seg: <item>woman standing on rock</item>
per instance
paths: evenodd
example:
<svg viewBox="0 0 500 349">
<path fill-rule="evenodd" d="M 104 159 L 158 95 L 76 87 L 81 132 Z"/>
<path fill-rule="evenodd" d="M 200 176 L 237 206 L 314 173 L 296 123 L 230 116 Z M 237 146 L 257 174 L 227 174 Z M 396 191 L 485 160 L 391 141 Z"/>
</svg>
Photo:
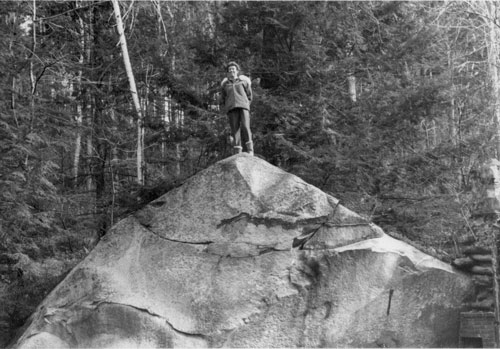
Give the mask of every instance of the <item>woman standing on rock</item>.
<svg viewBox="0 0 500 349">
<path fill-rule="evenodd" d="M 231 129 L 232 143 L 235 154 L 242 153 L 242 150 L 253 156 L 253 148 L 252 136 L 250 128 L 250 106 L 252 99 L 252 95 L 251 82 L 249 78 L 243 75 L 239 75 L 240 69 L 239 65 L 235 62 L 229 62 L 226 67 L 227 77 L 222 81 L 221 88 L 222 86 L 221 103 L 222 109 L 228 116 L 229 124 Z"/>
</svg>

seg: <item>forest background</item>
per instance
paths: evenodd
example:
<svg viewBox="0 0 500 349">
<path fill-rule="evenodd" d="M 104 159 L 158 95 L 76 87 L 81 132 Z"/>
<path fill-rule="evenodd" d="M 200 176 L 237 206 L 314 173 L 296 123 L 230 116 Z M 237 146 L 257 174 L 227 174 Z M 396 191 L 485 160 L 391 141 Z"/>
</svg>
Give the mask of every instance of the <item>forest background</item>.
<svg viewBox="0 0 500 349">
<path fill-rule="evenodd" d="M 226 117 L 219 112 L 218 93 L 226 62 L 236 59 L 253 84 L 252 126 L 256 155 L 337 197 L 342 204 L 381 226 L 386 232 L 448 262 L 460 253 L 461 243 L 479 238 L 469 226 L 477 168 L 487 159 L 499 157 L 500 103 L 498 72 L 499 6 L 495 1 L 392 1 L 286 2 L 156 1 L 2 1 L 0 5 L 0 104 L 0 346 L 4 346 L 37 305 L 74 265 L 83 259 L 113 223 L 176 186 L 195 173 L 232 154 Z M 113 5 L 119 5 L 130 66 L 127 73 L 115 13 Z M 138 94 L 131 93 L 131 76 Z"/>
</svg>

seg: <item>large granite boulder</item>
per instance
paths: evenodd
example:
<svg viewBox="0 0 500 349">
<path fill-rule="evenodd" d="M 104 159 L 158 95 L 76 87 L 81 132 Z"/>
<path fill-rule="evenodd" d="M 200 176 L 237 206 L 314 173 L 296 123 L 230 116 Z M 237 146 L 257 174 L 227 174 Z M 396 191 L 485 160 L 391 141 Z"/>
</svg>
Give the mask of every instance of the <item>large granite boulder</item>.
<svg viewBox="0 0 500 349">
<path fill-rule="evenodd" d="M 442 262 L 386 235 L 381 229 L 344 207 L 333 197 L 258 158 L 242 154 L 220 161 L 114 226 L 85 260 L 72 270 L 41 304 L 13 346 L 19 348 L 237 347 L 366 347 L 383 346 L 412 347 L 457 347 L 459 314 L 464 300 L 472 291 L 472 280 Z"/>
</svg>

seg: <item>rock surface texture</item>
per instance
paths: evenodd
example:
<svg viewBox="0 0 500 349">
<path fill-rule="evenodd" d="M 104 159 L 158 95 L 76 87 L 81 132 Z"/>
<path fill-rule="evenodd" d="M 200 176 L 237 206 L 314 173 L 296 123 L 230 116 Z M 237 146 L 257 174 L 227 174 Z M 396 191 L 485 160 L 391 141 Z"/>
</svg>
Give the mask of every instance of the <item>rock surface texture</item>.
<svg viewBox="0 0 500 349">
<path fill-rule="evenodd" d="M 19 348 L 231 347 L 456 347 L 458 343 L 459 311 L 472 289 L 471 280 L 448 265 L 386 235 L 381 229 L 344 207 L 333 197 L 258 158 L 242 154 L 220 161 L 114 226 L 85 260 L 72 270 L 41 304 L 13 346 Z"/>
</svg>

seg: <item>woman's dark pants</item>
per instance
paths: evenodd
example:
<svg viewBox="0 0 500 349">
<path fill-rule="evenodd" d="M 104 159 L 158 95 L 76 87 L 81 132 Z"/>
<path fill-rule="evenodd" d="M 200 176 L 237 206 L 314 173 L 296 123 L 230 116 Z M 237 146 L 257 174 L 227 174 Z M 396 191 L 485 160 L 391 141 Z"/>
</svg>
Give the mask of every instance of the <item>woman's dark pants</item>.
<svg viewBox="0 0 500 349">
<path fill-rule="evenodd" d="M 250 128 L 250 115 L 248 110 L 240 108 L 236 108 L 229 111 L 227 115 L 228 115 L 229 124 L 231 129 L 231 133 L 233 140 L 233 146 L 237 154 L 242 150 L 249 153 L 253 153 L 253 147 L 252 136 Z"/>
</svg>

